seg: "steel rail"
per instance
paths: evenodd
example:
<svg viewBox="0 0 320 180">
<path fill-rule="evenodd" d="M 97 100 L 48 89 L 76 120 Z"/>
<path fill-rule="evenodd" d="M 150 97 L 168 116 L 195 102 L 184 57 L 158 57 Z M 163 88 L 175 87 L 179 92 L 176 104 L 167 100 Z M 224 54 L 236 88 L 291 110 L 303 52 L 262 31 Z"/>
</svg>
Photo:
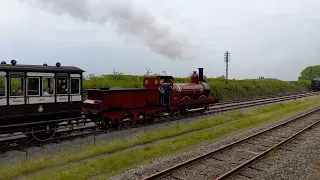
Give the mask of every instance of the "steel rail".
<svg viewBox="0 0 320 180">
<path fill-rule="evenodd" d="M 220 180 L 224 179 L 229 178 L 235 175 L 245 168 L 250 166 L 253 163 L 257 161 L 262 158 L 270 152 L 276 148 L 277 148 L 285 144 L 286 143 L 299 135 L 309 129 L 320 123 L 320 120 L 319 120 L 315 122 L 301 130 L 288 138 L 287 138 L 283 141 L 270 148 L 256 156 L 242 164 L 231 170 L 220 176 L 214 179 L 219 180 Z"/>
<path fill-rule="evenodd" d="M 197 162 L 207 158 L 213 155 L 228 149 L 245 141 L 252 138 L 257 137 L 257 136 L 269 131 L 285 125 L 292 122 L 312 114 L 316 112 L 320 111 L 320 107 L 310 111 L 296 117 L 292 118 L 289 120 L 279 124 L 271 127 L 259 132 L 236 141 L 209 152 L 198 156 L 168 168 L 156 173 L 143 178 L 142 177 L 143 180 L 158 179 L 171 175 L 174 172 L 188 165 L 193 164 Z M 222 179 L 237 172 L 241 169 L 246 166 L 250 163 L 254 161 L 254 159 L 251 159 L 245 163 L 237 168 L 234 169 L 229 172 L 226 173 L 220 177 L 218 177 L 218 179 Z M 290 136 L 290 137 L 285 139 L 287 140 L 282 142 L 284 143 L 296 136 Z M 260 157 L 267 152 L 265 150 L 265 152 L 258 156 Z M 312 127 L 313 126 L 307 126 L 309 127 L 304 129 L 308 129 Z M 317 123 L 312 124 L 314 125 L 320 122 L 318 120 Z M 303 132 L 304 131 L 299 131 L 299 134 Z M 271 148 L 270 147 L 270 149 L 267 150 L 269 153 Z M 281 145 L 279 142 L 278 146 Z"/>
</svg>

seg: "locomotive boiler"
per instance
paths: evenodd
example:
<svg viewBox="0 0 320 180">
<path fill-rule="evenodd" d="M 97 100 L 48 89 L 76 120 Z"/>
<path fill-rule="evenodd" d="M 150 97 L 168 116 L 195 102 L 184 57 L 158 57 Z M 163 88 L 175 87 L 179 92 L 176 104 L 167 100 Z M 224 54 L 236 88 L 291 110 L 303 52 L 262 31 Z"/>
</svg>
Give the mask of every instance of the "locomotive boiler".
<svg viewBox="0 0 320 180">
<path fill-rule="evenodd" d="M 190 83 L 174 83 L 174 80 L 172 76 L 158 76 L 163 87 L 170 85 L 172 88 L 174 96 L 177 96 L 174 98 L 178 98 L 180 102 L 179 106 L 179 110 L 180 112 L 184 112 L 188 111 L 192 109 L 197 109 L 202 108 L 207 109 L 208 107 L 208 103 L 203 103 L 206 102 L 211 102 L 211 101 L 215 103 L 219 102 L 219 100 L 214 98 L 210 98 L 209 95 L 211 90 L 209 85 L 205 82 L 203 74 L 203 68 L 198 68 L 199 70 L 199 74 L 195 71 L 191 74 L 190 79 Z M 170 100 L 168 100 L 169 96 L 165 93 L 163 99 L 164 97 L 164 104 L 168 104 Z"/>
<path fill-rule="evenodd" d="M 210 86 L 206 83 L 204 82 L 203 73 L 203 68 L 197 68 L 199 69 L 199 73 L 198 75 L 196 71 L 194 71 L 190 78 L 190 83 L 173 83 L 173 88 L 175 92 L 180 93 L 181 101 L 184 102 L 191 100 L 203 100 L 207 99 L 210 93 Z"/>
</svg>

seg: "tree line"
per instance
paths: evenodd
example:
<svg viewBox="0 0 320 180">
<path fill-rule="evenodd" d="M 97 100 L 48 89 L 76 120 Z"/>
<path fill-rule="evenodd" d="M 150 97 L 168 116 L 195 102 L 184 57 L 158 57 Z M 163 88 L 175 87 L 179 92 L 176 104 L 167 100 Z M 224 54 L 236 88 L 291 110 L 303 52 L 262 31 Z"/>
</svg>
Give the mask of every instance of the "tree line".
<svg viewBox="0 0 320 180">
<path fill-rule="evenodd" d="M 300 80 L 311 80 L 316 78 L 320 78 L 320 65 L 317 65 L 313 66 L 309 66 L 302 70 L 299 77 L 297 78 Z"/>
</svg>

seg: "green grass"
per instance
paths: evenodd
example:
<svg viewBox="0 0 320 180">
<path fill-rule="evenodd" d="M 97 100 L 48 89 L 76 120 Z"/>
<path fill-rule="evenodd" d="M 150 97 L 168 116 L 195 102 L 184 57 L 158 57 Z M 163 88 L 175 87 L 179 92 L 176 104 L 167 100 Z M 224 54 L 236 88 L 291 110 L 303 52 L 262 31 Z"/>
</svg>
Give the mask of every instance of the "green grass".
<svg viewBox="0 0 320 180">
<path fill-rule="evenodd" d="M 316 163 L 318 165 L 320 165 L 320 160 L 317 160 Z"/>
<path fill-rule="evenodd" d="M 273 147 L 272 151 L 269 152 L 269 155 L 272 156 L 276 156 L 277 152 L 277 148 Z"/>
<path fill-rule="evenodd" d="M 290 93 L 295 93 L 300 92 L 309 91 L 310 87 L 310 81 L 294 81 L 288 82 L 274 79 L 242 80 L 236 80 L 232 79 L 228 81 L 228 84 L 225 84 L 225 78 L 207 78 L 206 81 L 210 86 L 212 88 L 211 95 L 221 100 L 229 100 L 243 98 L 250 98 L 254 96 L 262 96 L 283 94 Z M 131 75 L 126 75 L 119 73 L 105 75 L 99 76 L 95 76 L 91 75 L 84 80 L 83 87 L 84 91 L 89 88 L 110 87 L 118 86 L 128 88 L 142 88 L 143 76 Z M 190 81 L 189 78 L 175 78 L 175 82 L 180 83 L 187 83 Z"/>
<path fill-rule="evenodd" d="M 96 146 L 90 145 L 77 148 L 57 154 L 48 155 L 35 159 L 15 163 L 7 167 L 4 167 L 0 169 L 1 179 L 9 179 L 27 173 L 38 171 L 44 168 L 52 167 L 87 158 L 102 154 L 113 152 L 136 145 L 154 141 L 159 139 L 168 138 L 162 141 L 157 141 L 141 148 L 133 149 L 130 151 L 124 151 L 114 154 L 109 155 L 102 159 L 96 160 L 92 162 L 90 161 L 76 165 L 71 165 L 67 171 L 64 169 L 46 173 L 38 178 L 45 179 L 50 176 L 60 179 L 69 179 L 78 178 L 83 179 L 104 173 L 110 175 L 119 172 L 129 166 L 142 161 L 146 161 L 167 154 L 172 151 L 177 151 L 207 140 L 211 140 L 226 134 L 255 125 L 288 116 L 316 105 L 319 100 L 318 98 L 309 98 L 309 100 L 299 100 L 286 103 L 275 104 L 253 110 L 248 112 L 234 113 L 229 116 L 220 116 L 207 120 L 202 120 L 191 123 L 173 126 L 174 127 L 161 128 L 154 131 L 148 131 L 145 133 L 141 133 L 134 137 L 124 138 L 110 142 L 100 144 Z M 187 132 L 192 132 L 181 136 L 173 137 Z"/>
</svg>

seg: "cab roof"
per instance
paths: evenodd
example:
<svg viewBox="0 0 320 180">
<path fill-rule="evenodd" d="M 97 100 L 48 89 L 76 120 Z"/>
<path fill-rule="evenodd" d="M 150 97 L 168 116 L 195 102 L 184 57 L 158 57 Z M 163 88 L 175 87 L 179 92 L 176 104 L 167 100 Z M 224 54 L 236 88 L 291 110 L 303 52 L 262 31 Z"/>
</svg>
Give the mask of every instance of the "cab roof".
<svg viewBox="0 0 320 180">
<path fill-rule="evenodd" d="M 16 65 L 8 64 L 0 64 L 0 71 L 20 72 L 54 72 L 77 73 L 81 73 L 86 71 L 74 66 L 64 66 L 62 65 L 58 67 L 56 66 L 52 66 L 36 65 L 32 65 L 14 64 Z"/>
</svg>

